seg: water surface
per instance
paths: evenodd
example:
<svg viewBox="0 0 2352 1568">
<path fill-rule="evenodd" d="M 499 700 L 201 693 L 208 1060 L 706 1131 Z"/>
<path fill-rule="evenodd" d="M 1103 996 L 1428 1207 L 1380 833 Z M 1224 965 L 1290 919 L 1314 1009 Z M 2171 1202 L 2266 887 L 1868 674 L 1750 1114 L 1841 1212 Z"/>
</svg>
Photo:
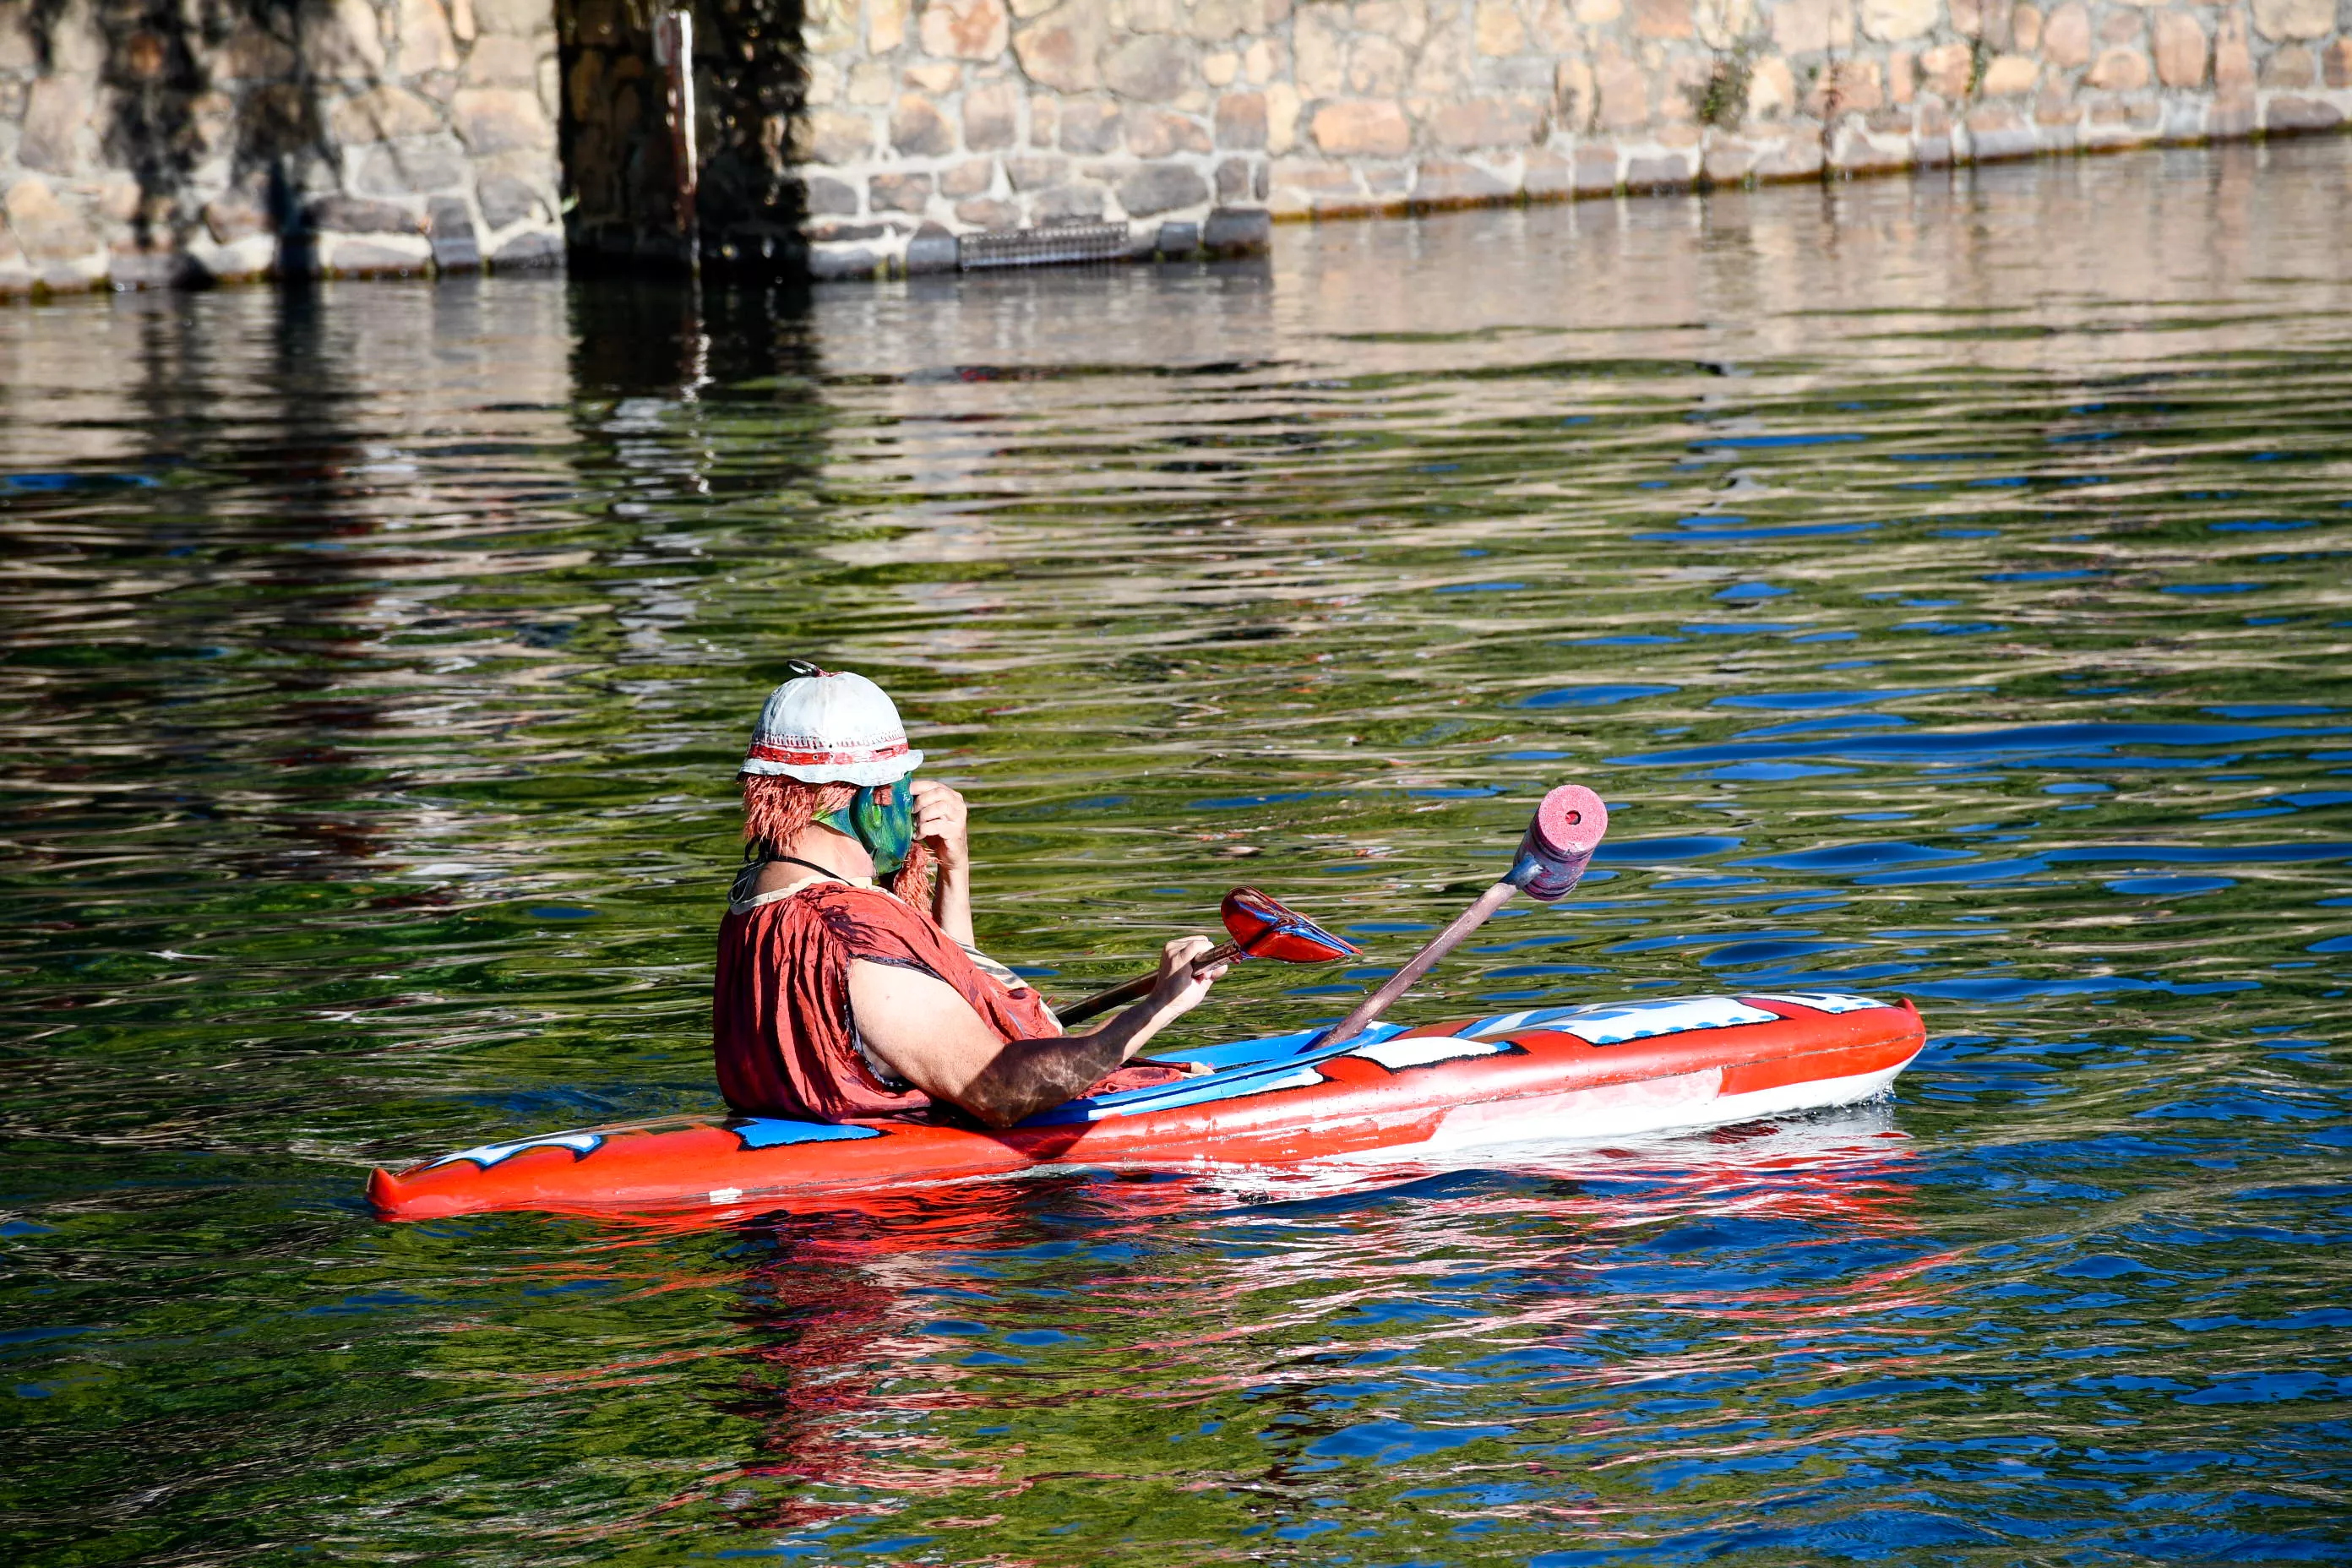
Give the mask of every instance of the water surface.
<svg viewBox="0 0 2352 1568">
<path fill-rule="evenodd" d="M 761 298 L 531 279 L 97 300 L 0 311 L 0 1049 L 5 1049 L 0 1541 L 20 1563 L 1315 1563 L 2344 1562 L 2352 1423 L 2352 1113 L 2343 1040 L 2351 955 L 2352 143 L 2336 141 L 1990 169 L 1942 178 L 1283 230 L 1265 264 L 975 278 Z M 1222 1038 L 1328 1018 L 1499 869 L 1538 793 L 1571 777 L 1605 793 L 1615 837 L 1573 900 L 1507 911 L 1406 1007 L 1412 1016 L 1649 994 L 1828 985 L 1916 997 L 1932 1040 L 1889 1104 L 1610 1150 L 1561 1149 L 1369 1193 L 1068 1175 L 702 1230 L 511 1216 L 386 1227 L 358 1201 L 366 1169 L 496 1137 L 712 1106 L 706 1039 L 710 937 L 736 849 L 730 776 L 758 700 L 794 656 L 876 675 L 975 810 L 983 942 L 1065 996 L 1118 978 L 1241 880 L 1266 886 L 1371 948 L 1351 973 L 1242 970 L 1185 1027 Z"/>
</svg>

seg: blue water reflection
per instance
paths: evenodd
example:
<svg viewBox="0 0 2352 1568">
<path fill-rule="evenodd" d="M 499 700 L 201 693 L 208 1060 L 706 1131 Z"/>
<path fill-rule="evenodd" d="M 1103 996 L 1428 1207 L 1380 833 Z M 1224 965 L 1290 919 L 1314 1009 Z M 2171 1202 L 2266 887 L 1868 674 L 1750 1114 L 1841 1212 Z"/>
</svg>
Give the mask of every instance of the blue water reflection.
<svg viewBox="0 0 2352 1568">
<path fill-rule="evenodd" d="M 0 313 L 0 721 L 10 744 L 0 903 L 10 1182 L 0 1212 L 10 1563 L 2082 1563 L 2346 1561 L 2352 1127 L 2343 1037 L 2352 963 L 2352 697 L 2341 640 L 2352 400 L 2351 142 L 2315 140 L 1710 196 L 1283 229 L 1271 261 L 761 292 L 529 279 L 91 300 Z M 730 775 L 758 696 L 807 656 L 885 678 L 975 816 L 982 944 L 1061 998 L 1115 983 L 1242 881 L 1289 897 L 1368 945 L 1345 972 L 1240 965 L 1177 1037 L 1232 1040 L 1327 1021 L 1502 871 L 1540 789 L 1571 776 L 1602 790 L 1614 827 L 1574 899 L 1508 907 L 1407 1002 L 1404 1016 L 1727 990 L 1853 989 L 1915 998 L 1930 1041 L 1887 1102 L 1678 1137 L 1320 1172 L 1077 1173 L 793 1205 L 721 1224 L 495 1216 L 387 1227 L 358 1198 L 369 1165 L 565 1129 L 707 1110 L 709 935 L 738 848 Z"/>
</svg>

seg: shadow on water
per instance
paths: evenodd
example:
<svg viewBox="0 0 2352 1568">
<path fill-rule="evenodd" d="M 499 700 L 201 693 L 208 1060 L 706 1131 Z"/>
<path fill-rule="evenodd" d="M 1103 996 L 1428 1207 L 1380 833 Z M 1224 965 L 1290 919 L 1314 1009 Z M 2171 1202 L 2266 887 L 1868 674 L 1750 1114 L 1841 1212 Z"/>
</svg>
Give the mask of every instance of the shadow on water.
<svg viewBox="0 0 2352 1568">
<path fill-rule="evenodd" d="M 374 565 L 349 550 L 377 530 L 365 514 L 364 438 L 345 421 L 357 395 L 316 289 L 297 285 L 246 302 L 255 332 L 225 344 L 214 323 L 170 300 L 141 300 L 119 307 L 124 344 L 106 427 L 118 437 L 104 469 L 58 475 L 56 487 L 0 495 L 0 507 L 25 540 L 79 543 L 93 563 L 142 561 L 134 572 L 61 594 L 22 595 L 8 661 L 19 673 L 50 660 L 69 667 L 104 650 L 143 651 L 97 692 L 61 684 L 43 689 L 33 710 L 55 729 L 79 732 L 129 776 L 173 777 L 180 809 L 207 816 L 216 810 L 187 784 L 226 779 L 257 736 L 220 728 L 197 697 L 214 683 L 203 668 L 205 651 L 240 645 L 278 658 L 255 672 L 284 724 L 270 741 L 360 726 L 373 700 L 337 688 L 348 673 L 331 657 L 373 592 Z M 107 793 L 89 803 L 152 826 L 152 801 L 137 793 Z M 197 615 L 152 616 L 157 603 L 204 605 Z M 150 496 L 140 507 L 91 504 L 96 497 Z M 272 498 L 263 508 L 244 503 L 236 492 L 260 489 Z M 258 444 L 239 438 L 257 426 L 269 434 Z"/>
<path fill-rule="evenodd" d="M 633 279 L 600 277 L 582 280 L 571 291 L 572 372 L 583 395 L 680 397 L 711 390 L 715 395 L 729 396 L 747 383 L 772 380 L 812 388 L 822 370 L 806 285 L 782 282 L 762 287 L 718 282 L 704 287 L 672 279 Z"/>
</svg>

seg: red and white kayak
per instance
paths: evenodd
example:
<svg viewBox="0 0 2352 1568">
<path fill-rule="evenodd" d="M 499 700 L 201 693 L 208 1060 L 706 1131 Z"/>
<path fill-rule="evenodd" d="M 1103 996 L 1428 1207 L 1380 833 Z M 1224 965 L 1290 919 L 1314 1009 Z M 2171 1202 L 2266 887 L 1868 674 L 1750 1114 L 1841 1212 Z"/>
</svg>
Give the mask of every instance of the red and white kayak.
<svg viewBox="0 0 2352 1568">
<path fill-rule="evenodd" d="M 1853 1103 L 1883 1093 L 1922 1048 L 1925 1026 L 1912 1004 L 1824 993 L 1772 993 L 1537 1009 L 1420 1026 L 1379 1026 L 1337 1047 L 1318 1047 L 1316 1029 L 1161 1058 L 1213 1069 L 1178 1083 L 1074 1100 L 1004 1131 L 921 1122 L 822 1123 L 758 1118 L 688 1121 L 549 1134 L 454 1152 L 395 1173 L 373 1172 L 367 1194 L 384 1217 L 413 1220 L 499 1210 L 594 1213 L 758 1208 L 761 1200 L 906 1187 L 1050 1168 L 1192 1170 L 1425 1158 L 1496 1144 L 1620 1139 Z"/>
</svg>

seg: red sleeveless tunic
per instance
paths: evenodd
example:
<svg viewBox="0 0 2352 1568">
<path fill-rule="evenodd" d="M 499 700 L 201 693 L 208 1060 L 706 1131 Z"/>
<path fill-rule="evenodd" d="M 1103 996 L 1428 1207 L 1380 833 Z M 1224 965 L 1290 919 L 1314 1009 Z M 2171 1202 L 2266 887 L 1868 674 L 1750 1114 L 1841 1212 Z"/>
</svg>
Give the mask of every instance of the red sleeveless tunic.
<svg viewBox="0 0 2352 1568">
<path fill-rule="evenodd" d="M 879 888 L 814 879 L 797 888 L 732 902 L 719 930 L 713 1005 L 714 1047 L 719 1085 L 730 1109 L 750 1115 L 827 1121 L 921 1116 L 933 1109 L 932 1099 L 911 1085 L 885 1080 L 882 1068 L 860 1047 L 850 1006 L 849 964 L 857 959 L 919 970 L 953 987 L 1003 1041 L 1055 1037 L 1064 1033 L 1038 993 L 1024 984 L 1008 985 L 988 973 L 929 916 Z M 1105 1092 L 1179 1079 L 1181 1069 L 1140 1064 L 1119 1068 L 1087 1092 Z"/>
</svg>

